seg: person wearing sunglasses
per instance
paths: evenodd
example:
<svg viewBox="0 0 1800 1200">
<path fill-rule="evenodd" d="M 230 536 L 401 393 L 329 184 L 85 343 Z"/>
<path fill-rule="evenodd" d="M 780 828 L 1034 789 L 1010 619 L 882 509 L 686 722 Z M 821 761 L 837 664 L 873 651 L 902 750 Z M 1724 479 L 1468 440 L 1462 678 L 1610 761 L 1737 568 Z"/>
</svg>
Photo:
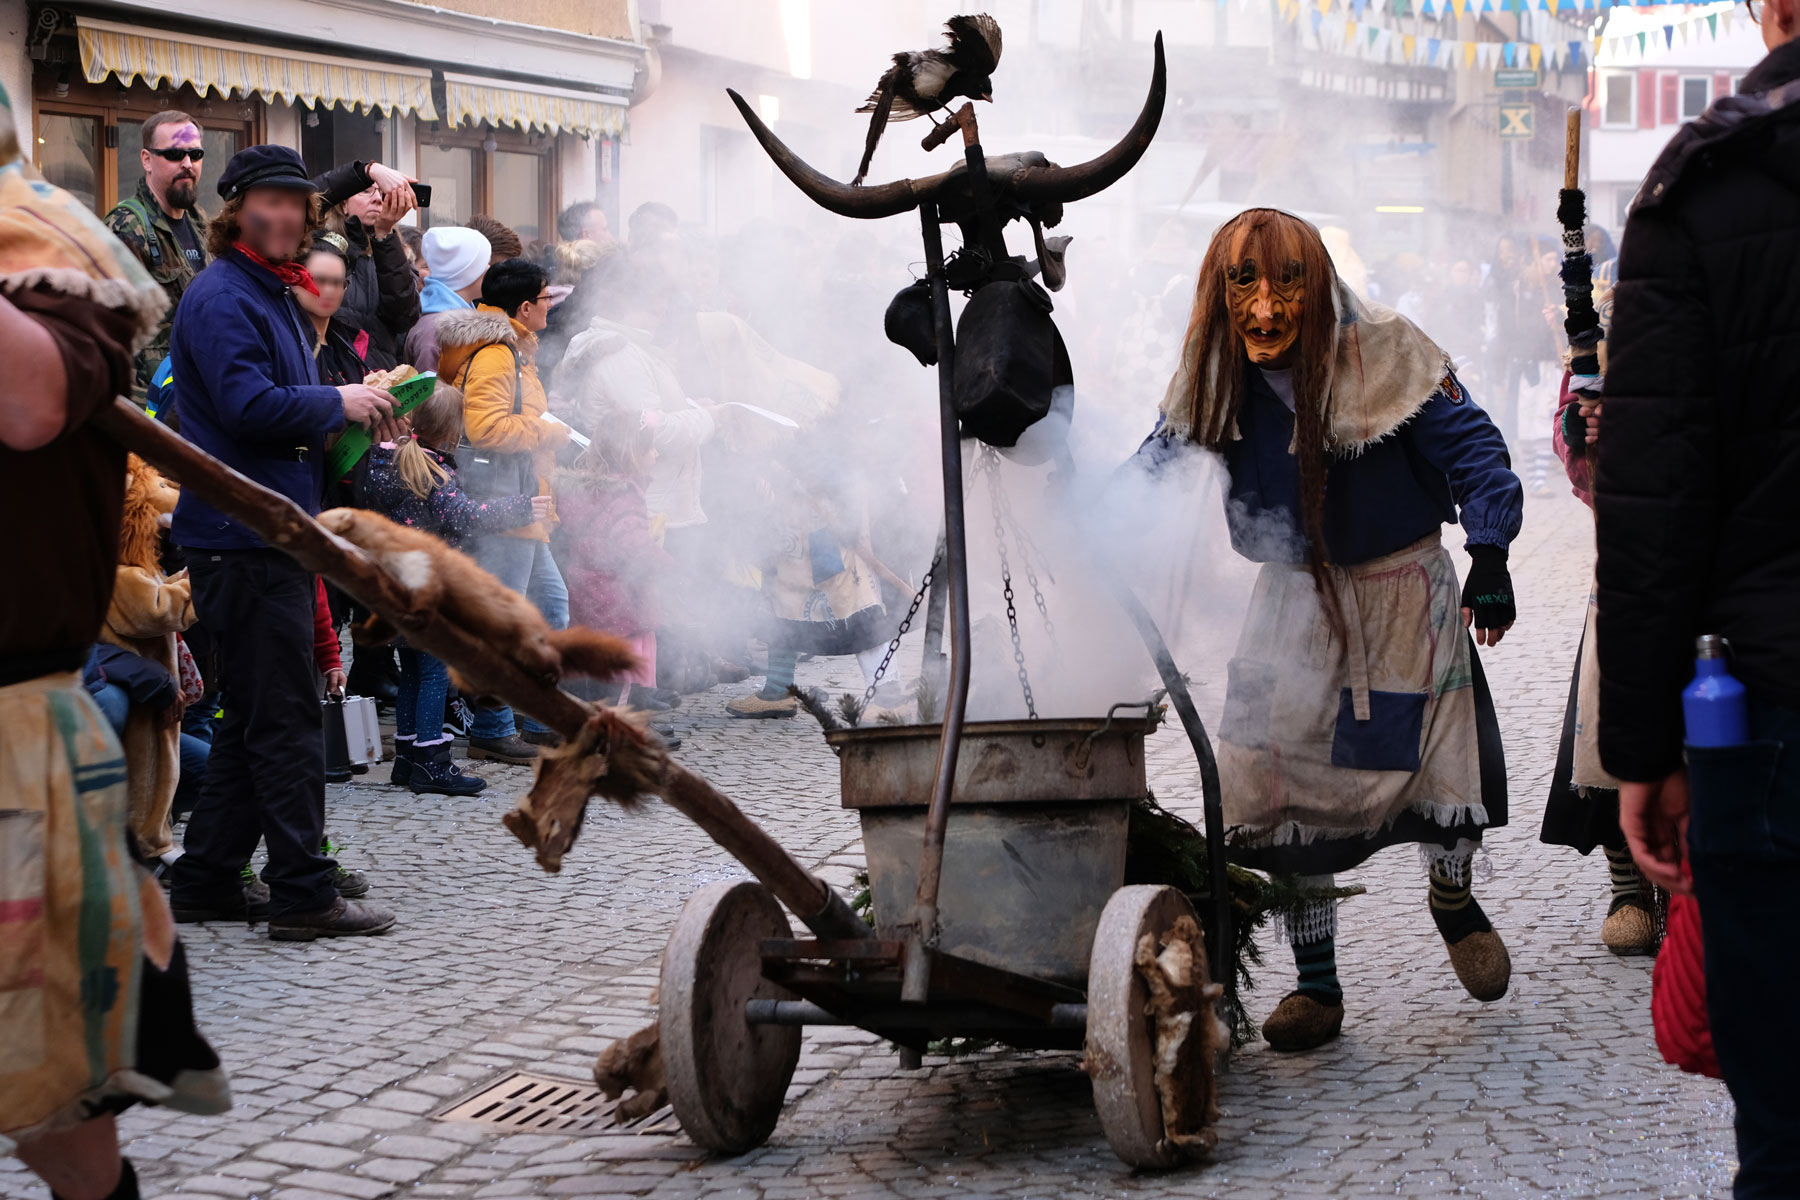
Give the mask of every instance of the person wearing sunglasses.
<svg viewBox="0 0 1800 1200">
<path fill-rule="evenodd" d="M 154 369 L 168 353 L 169 333 L 176 306 L 193 277 L 208 264 L 206 217 L 195 207 L 205 151 L 202 132 L 192 117 L 178 110 L 163 110 L 142 123 L 141 178 L 134 193 L 115 206 L 104 219 L 108 227 L 127 246 L 166 293 L 170 303 L 153 337 L 134 357 L 134 392 L 141 398 L 149 386 Z"/>
</svg>

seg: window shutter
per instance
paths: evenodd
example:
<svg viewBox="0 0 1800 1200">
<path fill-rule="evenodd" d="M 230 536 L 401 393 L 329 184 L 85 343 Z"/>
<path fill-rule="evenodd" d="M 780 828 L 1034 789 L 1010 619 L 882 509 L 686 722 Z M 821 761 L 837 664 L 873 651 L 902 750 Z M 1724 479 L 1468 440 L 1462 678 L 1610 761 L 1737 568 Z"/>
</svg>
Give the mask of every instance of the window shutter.
<svg viewBox="0 0 1800 1200">
<path fill-rule="evenodd" d="M 1674 72 L 1664 72 L 1660 77 L 1661 109 L 1661 123 L 1666 124 L 1679 123 L 1681 119 L 1679 100 L 1679 78 Z"/>
<path fill-rule="evenodd" d="M 1654 128 L 1657 123 L 1657 103 L 1656 72 L 1642 69 L 1638 74 L 1637 88 L 1638 110 L 1638 125 L 1639 129 Z"/>
<path fill-rule="evenodd" d="M 1714 74 L 1714 87 L 1713 94 L 1715 99 L 1723 98 L 1731 94 L 1731 75 L 1728 71 Z"/>
</svg>

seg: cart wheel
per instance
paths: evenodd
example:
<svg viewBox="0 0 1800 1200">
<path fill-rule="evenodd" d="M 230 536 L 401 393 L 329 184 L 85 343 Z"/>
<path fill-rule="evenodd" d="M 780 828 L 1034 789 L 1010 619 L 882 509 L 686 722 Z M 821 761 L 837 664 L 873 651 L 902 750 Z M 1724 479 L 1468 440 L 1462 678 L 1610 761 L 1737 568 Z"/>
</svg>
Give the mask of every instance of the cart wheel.
<svg viewBox="0 0 1800 1200">
<path fill-rule="evenodd" d="M 762 939 L 791 937 L 791 927 L 780 905 L 762 885 L 752 881 L 727 881 L 710 885 L 693 894 L 682 909 L 665 951 L 660 974 L 659 1027 L 671 1104 L 684 1132 L 700 1147 L 734 1155 L 760 1146 L 774 1130 L 800 1054 L 801 1031 L 798 1027 L 748 1024 L 745 1003 L 752 998 L 792 999 L 791 993 L 763 979 L 759 949 Z"/>
<path fill-rule="evenodd" d="M 1099 920 L 1090 960 L 1086 1037 L 1086 1067 L 1091 1077 L 1097 1112 L 1106 1138 L 1118 1157 L 1132 1167 L 1164 1167 L 1181 1161 L 1181 1152 L 1165 1141 L 1161 1106 L 1154 1082 L 1154 1034 L 1147 989 L 1138 974 L 1133 959 L 1142 934 L 1166 931 L 1180 917 L 1194 914 L 1183 893 L 1167 886 L 1133 885 L 1114 892 Z"/>
</svg>

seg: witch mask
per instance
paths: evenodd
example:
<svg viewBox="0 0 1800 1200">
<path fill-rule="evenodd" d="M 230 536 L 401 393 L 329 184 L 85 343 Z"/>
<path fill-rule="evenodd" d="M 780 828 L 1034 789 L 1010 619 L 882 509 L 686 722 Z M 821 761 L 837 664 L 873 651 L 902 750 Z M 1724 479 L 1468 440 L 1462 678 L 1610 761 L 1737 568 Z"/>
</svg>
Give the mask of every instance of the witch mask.
<svg viewBox="0 0 1800 1200">
<path fill-rule="evenodd" d="M 1232 324 L 1253 364 L 1274 368 L 1288 366 L 1299 338 L 1306 297 L 1306 274 L 1300 247 L 1292 237 L 1253 236 L 1257 231 L 1243 231 L 1224 266 L 1226 304 Z"/>
</svg>

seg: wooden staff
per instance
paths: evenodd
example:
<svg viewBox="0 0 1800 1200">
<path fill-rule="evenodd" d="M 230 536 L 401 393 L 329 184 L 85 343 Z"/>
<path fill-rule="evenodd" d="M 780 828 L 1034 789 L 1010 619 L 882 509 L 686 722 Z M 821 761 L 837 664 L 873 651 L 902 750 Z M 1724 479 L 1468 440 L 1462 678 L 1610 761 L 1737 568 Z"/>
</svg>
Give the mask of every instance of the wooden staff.
<svg viewBox="0 0 1800 1200">
<path fill-rule="evenodd" d="M 588 796 L 596 794 L 628 806 L 652 792 L 689 818 L 731 854 L 820 937 L 860 937 L 870 932 L 836 892 L 808 871 L 722 793 L 669 758 L 657 738 L 606 706 L 587 703 L 522 670 L 495 646 L 473 636 L 432 609 L 414 609 L 409 592 L 358 548 L 326 530 L 291 500 L 243 476 L 147 416 L 132 402 L 120 397 L 92 418 L 104 433 L 313 572 L 327 576 L 366 607 L 381 614 L 415 646 L 448 663 L 479 692 L 497 696 L 561 733 L 566 746 L 542 755 L 531 791 L 504 823 L 535 853 L 541 866 L 554 873 L 578 832 Z"/>
</svg>

